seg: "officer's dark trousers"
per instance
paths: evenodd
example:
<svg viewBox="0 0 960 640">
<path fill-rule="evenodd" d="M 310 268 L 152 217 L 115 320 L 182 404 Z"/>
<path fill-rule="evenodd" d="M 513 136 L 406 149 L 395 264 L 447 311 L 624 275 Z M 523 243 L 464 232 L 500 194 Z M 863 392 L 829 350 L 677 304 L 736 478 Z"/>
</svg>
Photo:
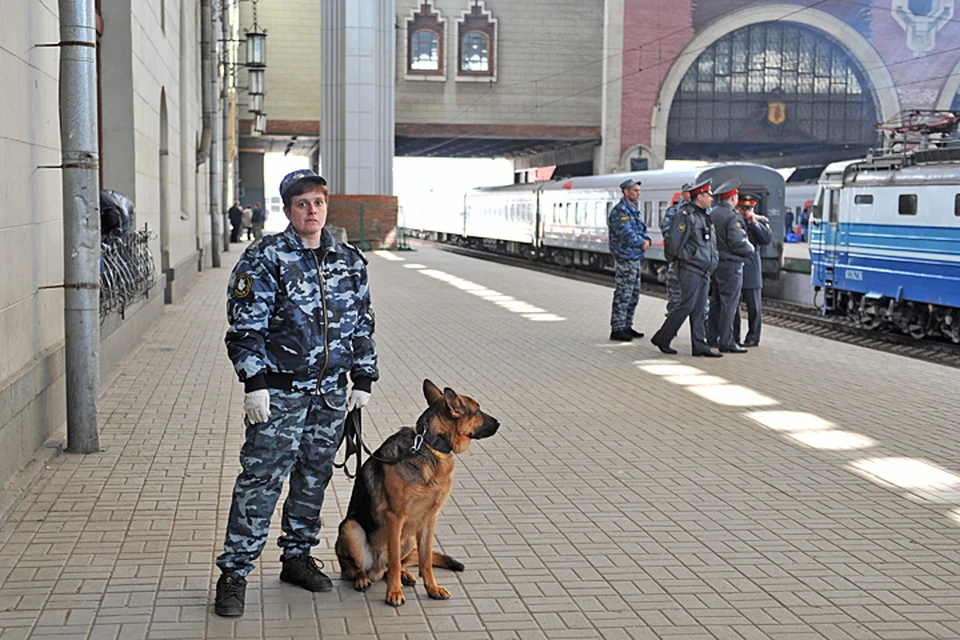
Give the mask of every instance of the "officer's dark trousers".
<svg viewBox="0 0 960 640">
<path fill-rule="evenodd" d="M 253 561 L 261 554 L 267 539 L 271 519 L 285 479 L 290 474 L 289 492 L 282 509 L 281 535 L 277 542 L 287 557 L 309 555 L 311 547 L 319 543 L 320 515 L 325 490 L 332 475 L 332 466 L 343 428 L 345 412 L 328 407 L 319 395 L 270 389 L 270 417 L 266 423 L 246 424 L 246 440 L 240 451 L 241 472 L 236 481 L 226 531 L 223 554 L 218 557 L 216 563 L 223 573 L 246 575 L 254 568 Z"/>
<path fill-rule="evenodd" d="M 692 352 L 695 354 L 710 350 L 705 340 L 704 311 L 707 301 L 709 286 L 709 277 L 706 273 L 678 262 L 674 264 L 675 271 L 680 281 L 681 291 L 681 298 L 679 304 L 670 312 L 661 328 L 654 337 L 655 341 L 661 344 L 669 344 L 676 336 L 684 321 L 689 317 Z"/>
<path fill-rule="evenodd" d="M 741 298 L 744 302 L 747 308 L 748 317 L 747 326 L 747 333 L 742 342 L 746 344 L 759 344 L 762 321 L 761 288 L 752 288 L 750 289 L 742 289 Z M 734 336 L 738 338 L 741 334 L 741 322 L 739 310 L 734 317 Z"/>
<path fill-rule="evenodd" d="M 713 275 L 713 286 L 710 293 L 710 310 L 707 331 L 707 341 L 711 344 L 717 344 L 723 350 L 736 348 L 736 343 L 734 337 L 734 316 L 739 313 L 739 303 L 742 281 L 742 274 L 743 264 L 739 262 L 721 261 Z"/>
</svg>

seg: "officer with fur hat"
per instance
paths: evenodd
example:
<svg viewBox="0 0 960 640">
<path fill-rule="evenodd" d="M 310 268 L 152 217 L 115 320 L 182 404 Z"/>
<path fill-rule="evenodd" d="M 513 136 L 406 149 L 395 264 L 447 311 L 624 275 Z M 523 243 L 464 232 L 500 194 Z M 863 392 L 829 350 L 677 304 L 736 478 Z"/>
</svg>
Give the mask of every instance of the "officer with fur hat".
<svg viewBox="0 0 960 640">
<path fill-rule="evenodd" d="M 643 337 L 643 333 L 635 331 L 632 326 L 635 312 L 640 297 L 640 283 L 641 261 L 651 242 L 644 220 L 638 208 L 641 182 L 630 178 L 619 184 L 624 197 L 613 207 L 608 215 L 609 250 L 615 259 L 615 288 L 611 316 L 611 340 L 628 341 Z"/>
<path fill-rule="evenodd" d="M 299 170 L 286 175 L 279 188 L 290 224 L 283 233 L 265 237 L 246 248 L 233 271 L 227 293 L 228 328 L 225 341 L 229 357 L 244 388 L 245 442 L 240 451 L 241 472 L 235 482 L 222 554 L 216 559 L 221 575 L 216 588 L 215 613 L 232 618 L 244 613 L 246 578 L 266 544 L 271 519 L 285 479 L 289 476 L 289 491 L 282 510 L 280 545 L 282 550 L 280 579 L 313 592 L 331 590 L 332 582 L 311 555 L 311 548 L 319 543 L 320 511 L 348 410 L 366 405 L 379 374 L 373 337 L 374 319 L 364 255 L 352 245 L 337 242 L 326 227 L 328 193 L 325 180 L 310 170 Z"/>
<path fill-rule="evenodd" d="M 691 186 L 690 193 L 691 201 L 683 205 L 673 220 L 664 240 L 664 252 L 667 260 L 675 263 L 675 268 L 681 284 L 681 303 L 671 311 L 661 327 L 650 341 L 664 353 L 671 354 L 678 353 L 670 345 L 685 320 L 689 317 L 692 352 L 692 356 L 721 357 L 718 353 L 711 350 L 706 342 L 704 320 L 710 277 L 718 262 L 717 248 L 710 216 L 706 211 L 712 201 L 710 189 L 711 181 L 707 178 Z"/>
<path fill-rule="evenodd" d="M 748 239 L 743 219 L 734 209 L 738 201 L 740 181 L 735 179 L 724 183 L 715 191 L 719 203 L 711 212 L 720 262 L 713 274 L 710 296 L 710 310 L 707 331 L 707 341 L 712 346 L 718 346 L 721 353 L 746 354 L 747 350 L 737 345 L 734 335 L 734 317 L 739 311 L 739 300 L 742 282 L 744 262 L 754 254 L 754 248 Z"/>
<path fill-rule="evenodd" d="M 756 198 L 749 194 L 740 194 L 737 209 L 738 213 L 742 216 L 748 237 L 755 250 L 743 267 L 743 280 L 741 290 L 741 298 L 746 304 L 748 317 L 747 330 L 742 346 L 747 347 L 755 347 L 759 345 L 762 322 L 762 306 L 761 293 L 763 284 L 760 251 L 760 247 L 772 243 L 773 235 L 769 221 L 766 217 L 755 213 Z M 740 313 L 734 313 L 734 338 L 740 340 Z"/>
</svg>

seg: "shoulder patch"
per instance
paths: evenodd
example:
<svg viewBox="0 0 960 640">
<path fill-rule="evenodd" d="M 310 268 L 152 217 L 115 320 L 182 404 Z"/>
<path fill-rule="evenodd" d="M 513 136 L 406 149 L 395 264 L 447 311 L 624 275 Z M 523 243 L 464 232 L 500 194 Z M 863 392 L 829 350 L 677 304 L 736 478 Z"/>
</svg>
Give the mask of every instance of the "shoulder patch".
<svg viewBox="0 0 960 640">
<path fill-rule="evenodd" d="M 676 228 L 681 232 L 685 231 L 686 225 L 685 223 L 681 221 Z"/>
<path fill-rule="evenodd" d="M 625 215 L 621 215 L 621 220 L 622 222 L 626 222 L 628 221 L 628 217 Z"/>
<path fill-rule="evenodd" d="M 368 264 L 368 261 L 362 251 L 356 246 L 348 242 L 343 242 L 342 245 L 357 255 L 361 259 L 364 264 Z"/>
<path fill-rule="evenodd" d="M 253 277 L 247 273 L 237 274 L 233 285 L 233 293 L 235 298 L 244 298 L 249 295 L 252 289 Z"/>
<path fill-rule="evenodd" d="M 743 227 L 743 226 L 740 220 L 736 220 L 735 223 L 736 227 L 742 229 Z"/>
</svg>

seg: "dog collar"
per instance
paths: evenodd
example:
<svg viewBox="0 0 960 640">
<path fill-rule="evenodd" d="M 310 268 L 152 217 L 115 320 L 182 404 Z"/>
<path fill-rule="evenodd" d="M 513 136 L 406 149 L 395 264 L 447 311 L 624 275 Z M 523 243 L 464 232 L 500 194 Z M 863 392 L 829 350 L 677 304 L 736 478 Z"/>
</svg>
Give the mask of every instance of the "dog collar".
<svg viewBox="0 0 960 640">
<path fill-rule="evenodd" d="M 426 446 L 429 450 L 442 459 L 448 458 L 452 452 L 452 446 L 443 438 L 426 430 L 421 433 L 418 426 L 414 431 L 415 435 L 413 446 L 410 448 L 414 451 L 418 451 L 422 446 Z"/>
</svg>

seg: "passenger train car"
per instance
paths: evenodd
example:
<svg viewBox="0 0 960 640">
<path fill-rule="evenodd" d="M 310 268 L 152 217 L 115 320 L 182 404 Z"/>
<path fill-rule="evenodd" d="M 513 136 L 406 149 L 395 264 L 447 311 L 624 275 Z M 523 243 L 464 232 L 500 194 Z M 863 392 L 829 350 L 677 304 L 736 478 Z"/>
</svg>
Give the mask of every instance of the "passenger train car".
<svg viewBox="0 0 960 640">
<path fill-rule="evenodd" d="M 647 274 L 663 281 L 666 269 L 660 225 L 667 209 L 679 196 L 679 188 L 684 183 L 710 178 L 715 186 L 734 178 L 742 181 L 741 191 L 753 194 L 758 198 L 757 212 L 770 218 L 775 242 L 762 248 L 763 272 L 770 277 L 778 276 L 782 260 L 783 244 L 784 180 L 779 173 L 765 166 L 746 163 L 732 163 L 677 170 L 650 171 L 571 178 L 542 183 L 473 189 L 465 195 L 462 217 L 462 233 L 456 239 L 440 233 L 442 239 L 450 239 L 479 248 L 551 261 L 558 264 L 600 269 L 613 269 L 613 259 L 607 247 L 607 213 L 623 197 L 618 185 L 629 177 L 641 182 L 640 208 L 653 242 L 644 264 Z M 420 229 L 413 229 L 428 232 L 440 230 Z"/>
<path fill-rule="evenodd" d="M 846 314 L 868 328 L 896 329 L 916 337 L 941 336 L 960 344 L 960 147 L 883 155 L 829 165 L 821 176 L 810 228 L 810 246 L 813 286 L 823 292 L 822 310 L 826 314 Z"/>
</svg>

